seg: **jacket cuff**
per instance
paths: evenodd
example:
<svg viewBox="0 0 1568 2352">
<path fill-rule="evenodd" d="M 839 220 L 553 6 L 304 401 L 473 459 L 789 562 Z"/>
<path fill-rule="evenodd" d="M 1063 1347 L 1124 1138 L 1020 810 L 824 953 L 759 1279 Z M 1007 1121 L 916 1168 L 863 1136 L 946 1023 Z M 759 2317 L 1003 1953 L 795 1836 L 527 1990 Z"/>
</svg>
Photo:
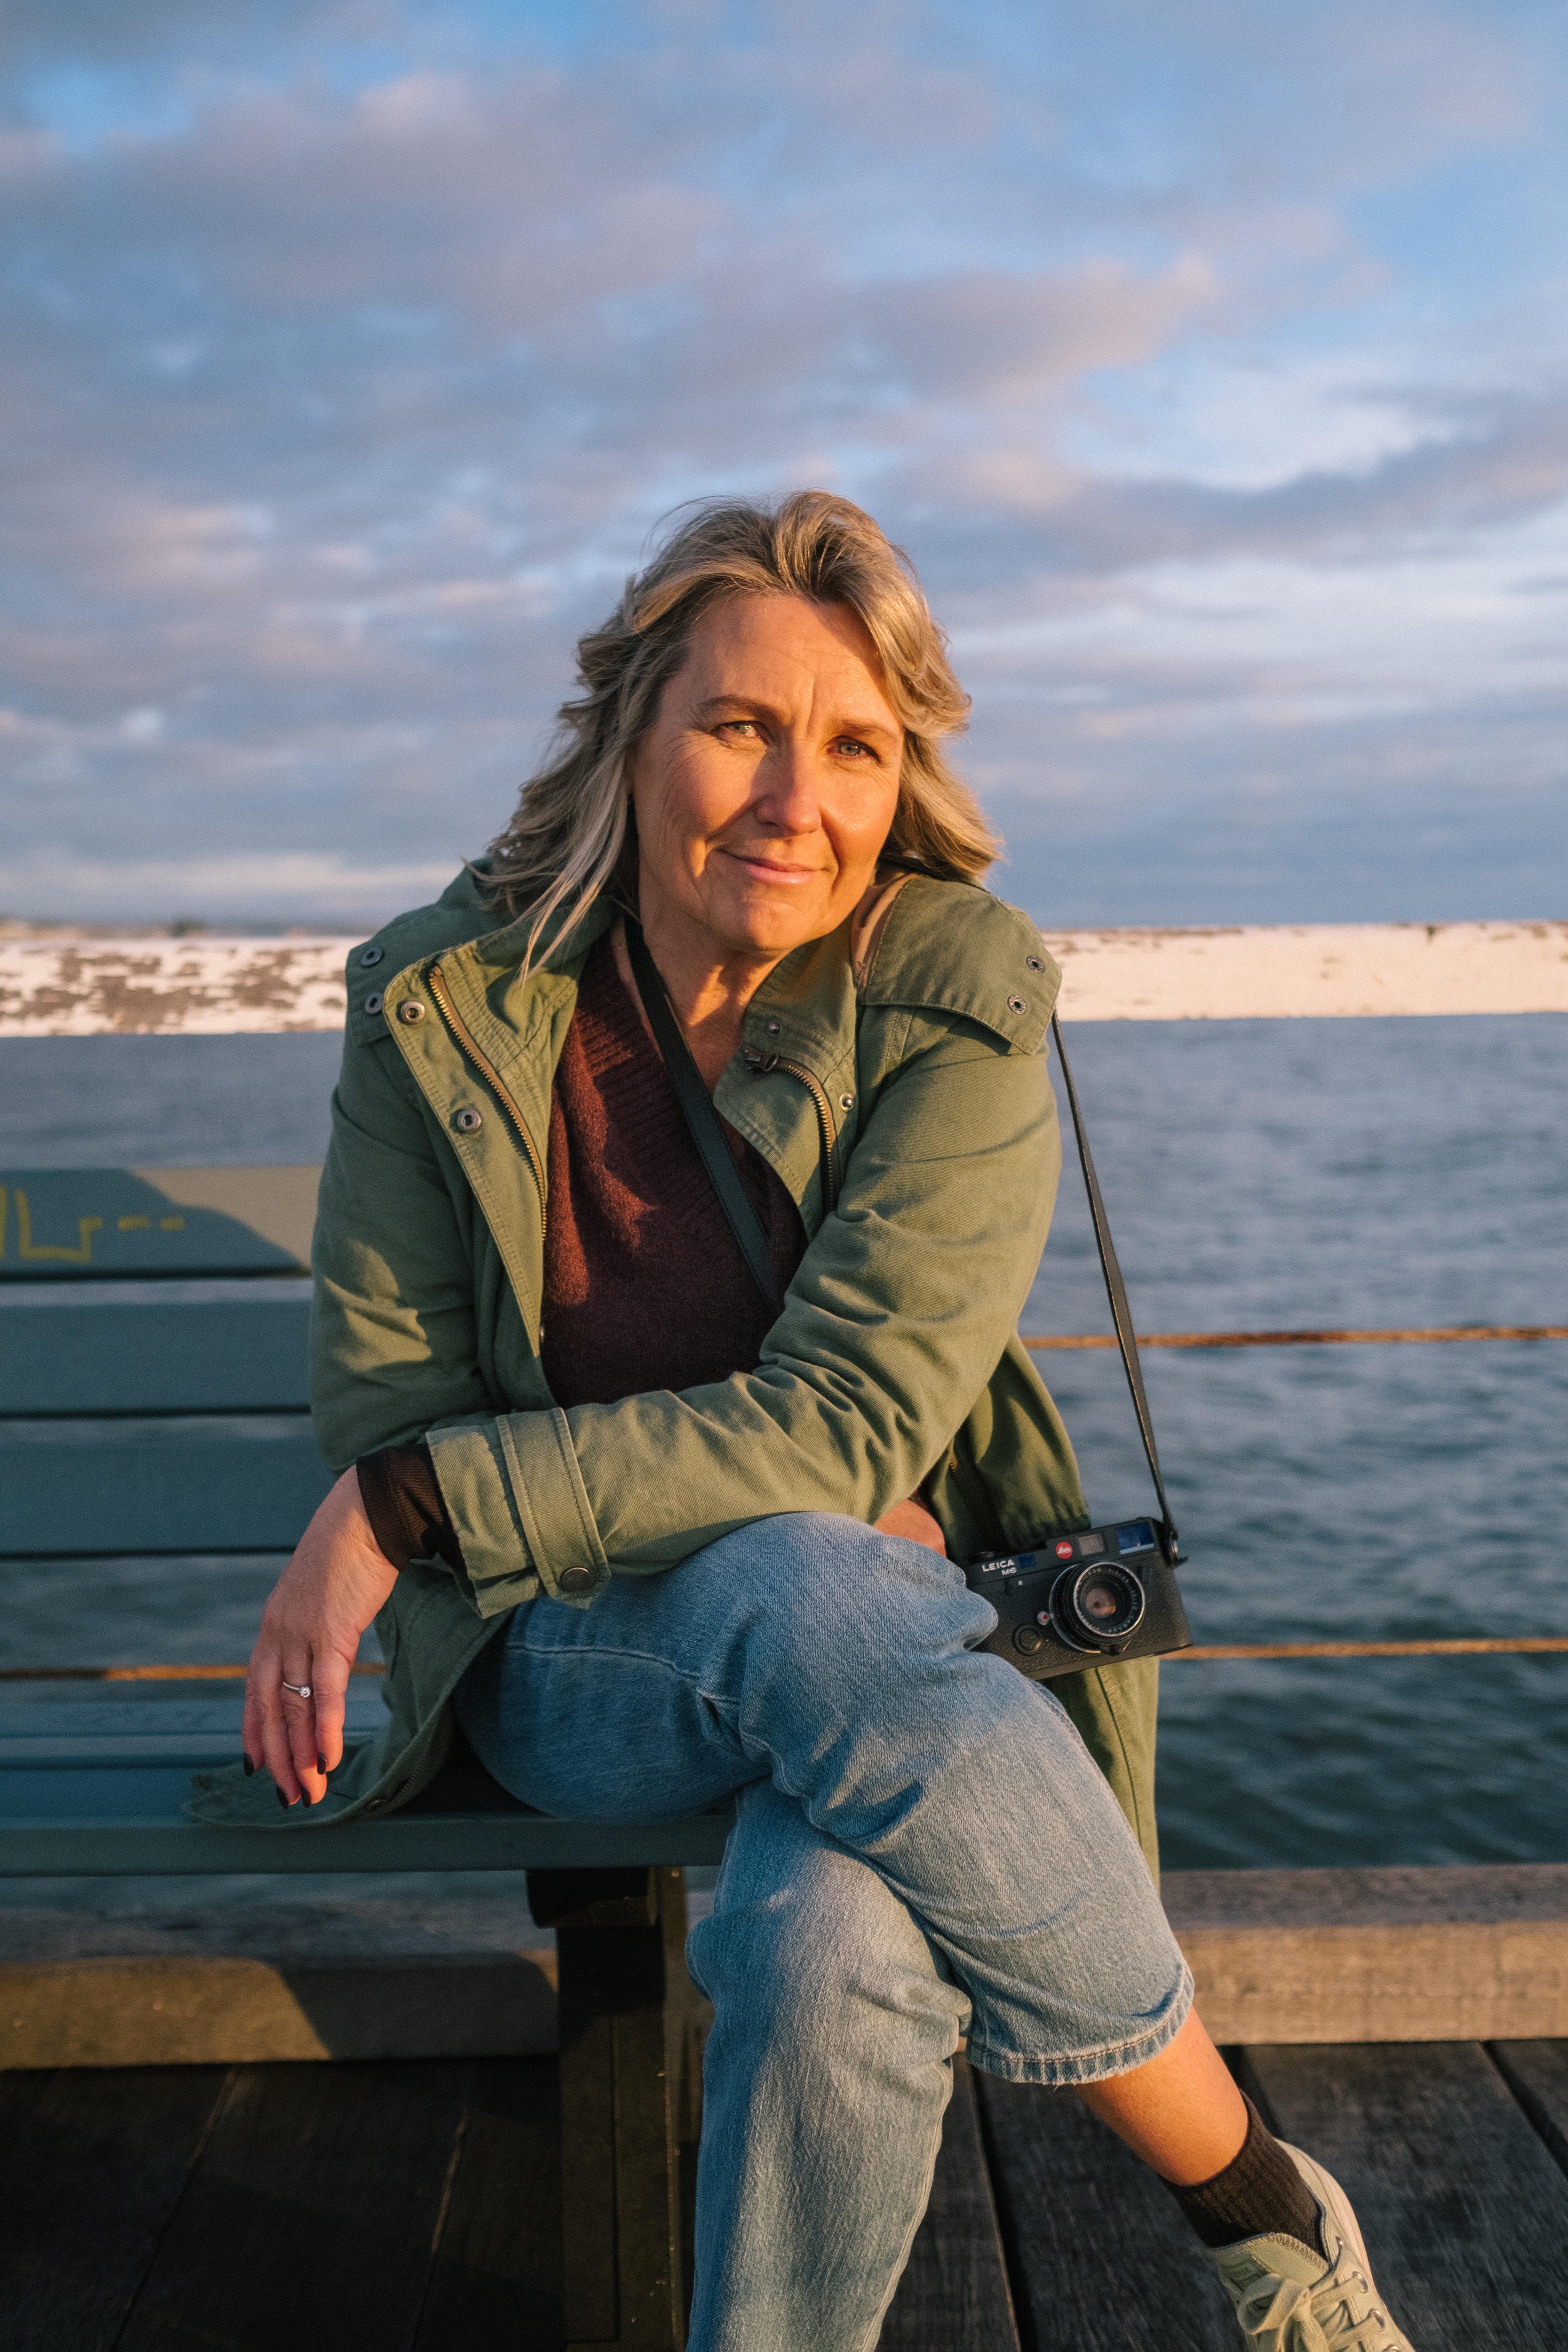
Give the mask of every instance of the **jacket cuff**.
<svg viewBox="0 0 1568 2352">
<path fill-rule="evenodd" d="M 453 1572 L 461 1591 L 480 1617 L 498 1616 L 536 1597 L 541 1581 L 527 1525 L 514 1506 L 512 1488 L 494 1419 L 433 1428 L 426 1434 L 435 1475 L 461 1557 L 461 1570 Z"/>
<path fill-rule="evenodd" d="M 510 1499 L 522 1527 L 543 1589 L 554 1599 L 581 1607 L 589 1605 L 608 1580 L 610 1570 L 577 1461 L 565 1412 L 559 1408 L 503 1416 L 493 1425 L 507 1476 Z"/>
<path fill-rule="evenodd" d="M 422 1443 L 386 1447 L 359 1458 L 355 1467 L 361 1497 L 374 1537 L 384 1556 L 401 1573 L 415 1559 L 439 1559 L 460 1579 L 466 1570 L 457 1535 L 446 1512 L 428 1447 Z"/>
</svg>

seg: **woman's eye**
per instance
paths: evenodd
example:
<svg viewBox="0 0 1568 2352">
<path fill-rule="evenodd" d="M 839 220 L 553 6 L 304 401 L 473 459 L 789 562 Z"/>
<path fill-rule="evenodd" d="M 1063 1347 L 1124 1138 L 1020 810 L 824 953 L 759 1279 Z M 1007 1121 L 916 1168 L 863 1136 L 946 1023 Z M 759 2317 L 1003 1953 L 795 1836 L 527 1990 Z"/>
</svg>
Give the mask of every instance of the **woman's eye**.
<svg viewBox="0 0 1568 2352">
<path fill-rule="evenodd" d="M 844 737 L 836 740 L 831 747 L 834 752 L 870 760 L 875 757 L 869 747 L 858 739 Z"/>
<path fill-rule="evenodd" d="M 726 736 L 738 737 L 743 740 L 760 740 L 761 730 L 758 722 L 748 720 L 735 720 L 722 723 L 718 731 Z"/>
</svg>

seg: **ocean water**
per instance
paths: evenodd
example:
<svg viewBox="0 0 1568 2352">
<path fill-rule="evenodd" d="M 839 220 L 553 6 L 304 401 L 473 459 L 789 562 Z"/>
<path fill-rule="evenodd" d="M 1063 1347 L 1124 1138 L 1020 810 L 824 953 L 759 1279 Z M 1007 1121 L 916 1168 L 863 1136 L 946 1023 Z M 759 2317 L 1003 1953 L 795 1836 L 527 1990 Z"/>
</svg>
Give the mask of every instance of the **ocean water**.
<svg viewBox="0 0 1568 2352">
<path fill-rule="evenodd" d="M 1568 1019 L 1539 1017 L 1088 1024 L 1068 1039 L 1139 1328 L 1184 1329 L 1568 1323 Z M 1190 1559 L 1183 1586 L 1198 1643 L 1568 1632 L 1568 1341 L 1150 1353 L 1144 1365 L 1167 1481 Z M 1163 1685 L 1159 1803 L 1167 1867 L 1568 1859 L 1568 1655 L 1430 1660 L 1167 1664 Z M 19 1167 L 313 1160 L 322 1150 L 339 1042 L 333 1037 L 11 1041 L 0 1045 L 0 1164 Z M 167 1582 L 144 1563 L 97 1564 L 65 1595 L 58 1570 L 1 1570 L 9 1589 L 7 1655 L 57 1662 L 88 1623 L 98 1657 L 241 1654 L 275 1562 L 209 1563 Z M 1118 1360 L 1110 1352 L 1038 1358 L 1073 1433 L 1097 1517 L 1142 1511 L 1149 1491 Z M 1053 1234 L 1020 1327 L 1035 1333 L 1110 1328 L 1070 1143 Z"/>
</svg>

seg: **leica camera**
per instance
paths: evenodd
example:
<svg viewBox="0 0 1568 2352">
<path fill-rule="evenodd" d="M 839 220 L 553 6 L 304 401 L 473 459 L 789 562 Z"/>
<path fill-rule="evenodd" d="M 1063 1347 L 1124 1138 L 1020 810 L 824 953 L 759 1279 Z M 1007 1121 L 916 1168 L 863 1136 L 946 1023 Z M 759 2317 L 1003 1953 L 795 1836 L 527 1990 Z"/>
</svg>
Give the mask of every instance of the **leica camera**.
<svg viewBox="0 0 1568 2352">
<path fill-rule="evenodd" d="M 1031 1679 L 1045 1680 L 1106 1663 L 1185 1649 L 1192 1640 L 1175 1579 L 1175 1533 L 1166 1519 L 1142 1517 L 1087 1530 L 1045 1536 L 1027 1549 L 977 1560 L 964 1568 L 965 1582 L 992 1603 L 1000 1619 L 994 1633 L 978 1647 L 1003 1656 Z"/>
</svg>

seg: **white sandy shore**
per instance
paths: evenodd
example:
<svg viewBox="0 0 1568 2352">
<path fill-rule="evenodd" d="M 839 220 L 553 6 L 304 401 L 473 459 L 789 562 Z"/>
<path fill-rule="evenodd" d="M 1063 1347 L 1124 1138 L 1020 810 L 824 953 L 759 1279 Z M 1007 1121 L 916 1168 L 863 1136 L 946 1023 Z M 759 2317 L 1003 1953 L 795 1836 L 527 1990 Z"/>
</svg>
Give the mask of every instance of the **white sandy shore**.
<svg viewBox="0 0 1568 2352">
<path fill-rule="evenodd" d="M 1047 931 L 1042 936 L 1065 972 L 1060 1011 L 1071 1022 L 1568 1011 L 1568 920 L 1479 923 L 1250 927 L 1222 929 Z M 0 940 L 0 1036 L 332 1031 L 344 1018 L 343 961 L 353 940 L 334 938 L 271 939 L 53 934 Z"/>
</svg>

